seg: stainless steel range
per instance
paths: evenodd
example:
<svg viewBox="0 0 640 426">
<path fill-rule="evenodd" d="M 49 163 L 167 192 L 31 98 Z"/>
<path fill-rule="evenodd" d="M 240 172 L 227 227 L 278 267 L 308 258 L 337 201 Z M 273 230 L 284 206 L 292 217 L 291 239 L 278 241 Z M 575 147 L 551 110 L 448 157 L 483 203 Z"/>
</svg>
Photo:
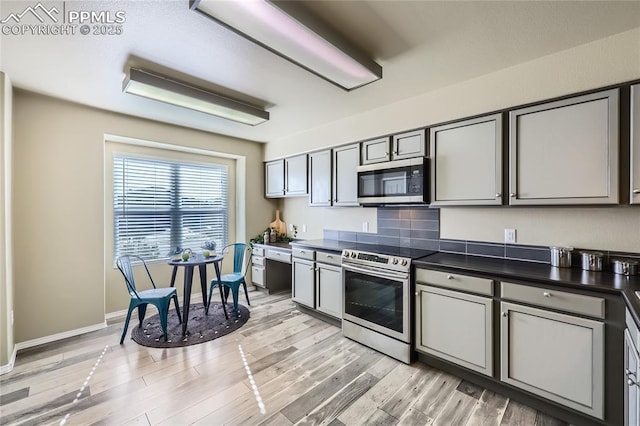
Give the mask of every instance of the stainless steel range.
<svg viewBox="0 0 640 426">
<path fill-rule="evenodd" d="M 412 359 L 412 309 L 410 301 L 411 283 L 411 260 L 418 254 L 402 256 L 394 254 L 401 250 L 397 248 L 388 248 L 388 254 L 347 249 L 342 251 L 342 280 L 344 292 L 343 315 L 343 335 L 406 363 L 410 363 Z M 419 251 L 420 257 L 433 252 Z"/>
</svg>

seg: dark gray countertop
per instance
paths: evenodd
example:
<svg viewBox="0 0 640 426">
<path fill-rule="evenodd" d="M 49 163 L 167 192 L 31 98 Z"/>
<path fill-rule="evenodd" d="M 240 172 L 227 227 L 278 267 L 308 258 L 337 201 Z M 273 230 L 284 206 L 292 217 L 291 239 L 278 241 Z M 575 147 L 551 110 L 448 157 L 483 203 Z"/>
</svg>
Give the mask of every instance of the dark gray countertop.
<svg viewBox="0 0 640 426">
<path fill-rule="evenodd" d="M 340 252 L 345 249 L 355 249 L 358 243 L 354 242 L 351 242 L 334 240 L 322 239 L 317 239 L 313 240 L 297 240 L 290 242 L 291 246 L 296 247 L 303 247 L 324 250 L 338 252 Z"/>
<path fill-rule="evenodd" d="M 254 245 L 267 248 L 271 247 L 278 248 L 278 249 L 291 250 L 291 247 L 289 242 L 276 242 L 278 243 L 260 244 L 256 244 Z"/>
<path fill-rule="evenodd" d="M 547 264 L 531 262 L 444 253 L 437 253 L 432 255 L 417 259 L 413 262 L 416 267 L 423 267 L 431 269 L 472 274 L 485 274 L 495 278 L 514 279 L 583 290 L 611 293 L 621 295 L 635 320 L 640 327 L 640 299 L 635 295 L 635 291 L 640 291 L 640 276 L 633 276 L 629 277 L 608 271 L 597 272 L 585 271 L 579 268 L 561 268 L 553 267 Z"/>
</svg>

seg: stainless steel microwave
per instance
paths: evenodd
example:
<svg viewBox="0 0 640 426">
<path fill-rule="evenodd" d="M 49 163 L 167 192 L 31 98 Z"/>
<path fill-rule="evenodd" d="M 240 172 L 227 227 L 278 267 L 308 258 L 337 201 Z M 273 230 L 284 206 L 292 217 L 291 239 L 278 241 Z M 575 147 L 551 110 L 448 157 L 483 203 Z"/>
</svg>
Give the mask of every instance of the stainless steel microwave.
<svg viewBox="0 0 640 426">
<path fill-rule="evenodd" d="M 398 204 L 425 204 L 429 202 L 428 193 L 428 157 L 417 157 L 409 159 L 359 166 L 357 170 L 358 186 L 358 203 L 365 205 Z"/>
</svg>

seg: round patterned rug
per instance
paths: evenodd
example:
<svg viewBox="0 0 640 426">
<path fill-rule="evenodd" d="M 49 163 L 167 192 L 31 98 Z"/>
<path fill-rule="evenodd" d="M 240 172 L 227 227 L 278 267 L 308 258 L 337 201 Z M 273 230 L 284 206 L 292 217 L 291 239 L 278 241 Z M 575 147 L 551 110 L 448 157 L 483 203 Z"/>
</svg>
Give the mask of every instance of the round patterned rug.
<svg viewBox="0 0 640 426">
<path fill-rule="evenodd" d="M 205 316 L 205 310 L 202 304 L 191 304 L 189 309 L 188 332 L 187 336 L 182 336 L 182 323 L 179 323 L 175 309 L 172 303 L 168 316 L 168 341 L 164 341 L 158 313 L 144 319 L 143 327 L 138 327 L 138 319 L 132 319 L 129 326 L 134 328 L 131 333 L 132 339 L 138 344 L 149 347 L 160 348 L 182 347 L 207 342 L 230 333 L 242 327 L 247 321 L 250 315 L 248 310 L 244 305 L 238 304 L 238 316 L 234 315 L 232 303 L 229 303 L 225 306 L 230 319 L 225 319 L 221 302 L 212 302 L 209 310 L 209 314 Z M 152 311 L 156 309 L 150 306 L 147 311 Z"/>
</svg>

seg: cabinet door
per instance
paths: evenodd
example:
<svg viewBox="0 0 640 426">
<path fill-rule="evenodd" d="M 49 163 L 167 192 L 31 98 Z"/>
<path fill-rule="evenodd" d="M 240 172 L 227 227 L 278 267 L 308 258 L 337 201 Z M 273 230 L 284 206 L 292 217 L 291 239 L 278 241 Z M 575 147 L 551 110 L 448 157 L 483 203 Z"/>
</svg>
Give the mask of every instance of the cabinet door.
<svg viewBox="0 0 640 426">
<path fill-rule="evenodd" d="M 519 305 L 501 302 L 501 380 L 507 383 L 597 418 L 603 419 L 604 411 L 604 324 L 600 322 Z"/>
<path fill-rule="evenodd" d="M 252 283 L 256 286 L 263 288 L 265 287 L 265 270 L 264 266 L 258 266 L 254 265 L 251 267 L 251 271 Z"/>
<path fill-rule="evenodd" d="M 361 164 L 369 164 L 387 161 L 390 161 L 390 138 L 388 137 L 378 139 L 362 142 L 361 151 Z"/>
<path fill-rule="evenodd" d="M 614 204 L 619 202 L 618 185 L 619 152 L 618 110 L 618 89 L 597 93 L 525 108 L 510 112 L 510 136 L 509 140 L 510 158 L 509 200 L 512 205 L 571 204 Z"/>
<path fill-rule="evenodd" d="M 331 169 L 331 150 L 327 150 L 309 154 L 309 206 L 331 206 L 332 202 Z"/>
<path fill-rule="evenodd" d="M 624 395 L 625 409 L 625 426 L 634 426 L 640 424 L 640 393 L 638 381 L 638 374 L 640 371 L 640 358 L 627 328 L 625 329 L 624 336 L 624 353 L 625 375 Z"/>
<path fill-rule="evenodd" d="M 314 262 L 310 261 L 302 260 L 295 258 L 292 264 L 292 299 L 296 302 L 307 306 L 311 308 L 315 309 L 315 279 Z"/>
<path fill-rule="evenodd" d="M 265 197 L 284 197 L 284 160 L 282 159 L 265 163 Z"/>
<path fill-rule="evenodd" d="M 500 205 L 502 201 L 502 119 L 500 113 L 489 116 L 437 127 L 430 129 L 431 185 L 432 205 Z"/>
<path fill-rule="evenodd" d="M 307 154 L 286 158 L 285 161 L 285 195 L 290 196 L 307 195 Z"/>
<path fill-rule="evenodd" d="M 426 152 L 425 135 L 425 131 L 423 128 L 422 130 L 409 132 L 393 136 L 391 160 L 395 160 L 424 156 Z"/>
<path fill-rule="evenodd" d="M 422 352 L 434 355 L 478 372 L 491 376 L 493 371 L 492 344 L 492 299 L 423 285 L 416 285 L 416 350 Z"/>
<path fill-rule="evenodd" d="M 342 293 L 341 268 L 339 267 L 317 263 L 316 272 L 316 290 L 317 310 L 337 318 L 341 319 L 343 310 L 342 299 L 343 301 Z"/>
<path fill-rule="evenodd" d="M 640 83 L 631 87 L 631 127 L 630 178 L 630 200 L 631 204 L 640 204 Z"/>
<path fill-rule="evenodd" d="M 358 206 L 357 196 L 358 194 L 357 187 L 358 183 L 357 176 L 357 168 L 359 164 L 359 143 L 333 149 L 333 206 Z"/>
</svg>

